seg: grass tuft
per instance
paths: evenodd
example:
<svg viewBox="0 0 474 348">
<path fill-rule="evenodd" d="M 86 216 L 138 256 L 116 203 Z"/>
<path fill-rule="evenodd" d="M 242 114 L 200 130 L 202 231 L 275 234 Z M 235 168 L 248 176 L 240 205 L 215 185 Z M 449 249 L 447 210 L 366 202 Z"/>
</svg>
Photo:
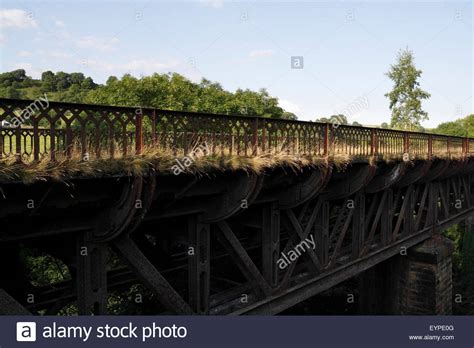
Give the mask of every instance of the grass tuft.
<svg viewBox="0 0 474 348">
<path fill-rule="evenodd" d="M 203 153 L 193 156 L 188 155 L 192 160 L 185 165 L 185 153 L 176 154 L 170 149 L 155 148 L 145 148 L 141 155 L 133 155 L 123 156 L 119 154 L 114 154 L 114 158 L 83 160 L 79 151 L 74 151 L 72 158 L 58 157 L 54 162 L 47 158 L 37 161 L 17 162 L 14 157 L 8 157 L 0 160 L 0 182 L 21 182 L 28 184 L 41 180 L 48 180 L 63 181 L 79 177 L 91 178 L 109 176 L 143 176 L 153 172 L 169 175 L 174 173 L 173 168 L 179 168 L 182 173 L 201 175 L 214 172 L 233 171 L 244 171 L 250 173 L 261 173 L 269 169 L 280 167 L 284 167 L 299 173 L 305 168 L 311 167 L 318 168 L 330 166 L 342 171 L 346 169 L 350 163 L 359 162 L 375 165 L 377 160 L 382 160 L 390 163 L 403 160 L 402 156 L 385 156 L 376 158 L 372 156 L 353 156 L 345 154 L 333 154 L 328 157 L 304 155 L 289 155 L 285 150 L 277 153 L 252 156 L 244 156 L 232 155 L 224 151 L 218 155 L 207 155 Z M 455 160 L 460 160 L 459 155 L 445 154 L 437 158 Z M 427 160 L 422 156 L 410 158 L 410 161 L 421 160 Z M 101 154 L 103 158 L 110 154 Z"/>
</svg>

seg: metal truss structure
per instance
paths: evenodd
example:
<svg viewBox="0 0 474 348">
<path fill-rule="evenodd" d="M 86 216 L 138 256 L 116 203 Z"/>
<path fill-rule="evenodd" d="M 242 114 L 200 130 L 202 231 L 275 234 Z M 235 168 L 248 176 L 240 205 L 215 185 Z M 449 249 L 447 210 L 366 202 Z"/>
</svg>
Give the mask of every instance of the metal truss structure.
<svg viewBox="0 0 474 348">
<path fill-rule="evenodd" d="M 466 158 L 458 161 L 442 160 L 403 162 L 353 163 L 344 170 L 328 167 L 306 169 L 296 173 L 289 168 L 276 168 L 259 175 L 241 172 L 221 173 L 200 177 L 189 175 L 157 175 L 95 179 L 77 179 L 70 183 L 41 182 L 29 186 L 18 183 L 4 184 L 2 188 L 4 199 L 0 201 L 1 288 L 31 312 L 54 314 L 69 303 L 76 303 L 80 314 L 105 314 L 110 293 L 129 289 L 132 284 L 143 284 L 154 301 L 149 307 L 155 314 L 275 314 L 362 272 L 440 232 L 452 224 L 474 215 L 474 161 Z M 62 261 L 68 268 L 71 280 L 34 288 L 28 281 L 18 254 L 25 247 L 38 249 Z M 31 198 L 36 202 L 34 209 L 27 208 L 25 203 Z M 27 302 L 28 294 L 34 294 L 34 303 Z M 111 264 L 110 255 L 121 261 Z"/>
</svg>

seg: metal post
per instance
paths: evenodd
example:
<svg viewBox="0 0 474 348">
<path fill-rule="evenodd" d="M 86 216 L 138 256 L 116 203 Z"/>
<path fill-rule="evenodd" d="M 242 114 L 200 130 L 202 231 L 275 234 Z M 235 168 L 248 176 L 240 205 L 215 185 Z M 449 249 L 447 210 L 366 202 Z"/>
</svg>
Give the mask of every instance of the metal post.
<svg viewBox="0 0 474 348">
<path fill-rule="evenodd" d="M 428 159 L 431 159 L 432 158 L 432 154 L 433 138 L 431 134 L 430 134 L 428 137 Z"/>
<path fill-rule="evenodd" d="M 194 215 L 188 218 L 188 224 L 189 248 L 192 248 L 193 252 L 188 254 L 188 269 L 189 303 L 192 309 L 198 314 L 209 314 L 210 280 L 210 225 L 200 222 L 199 216 Z"/>
<path fill-rule="evenodd" d="M 156 145 L 156 113 L 154 109 L 152 112 L 152 122 L 151 126 L 152 134 L 152 145 Z"/>
<path fill-rule="evenodd" d="M 39 161 L 40 145 L 39 136 L 39 132 L 38 121 L 39 120 L 35 119 L 33 121 L 33 145 L 34 161 Z"/>
<path fill-rule="evenodd" d="M 262 148 L 262 152 L 265 153 L 266 149 L 267 134 L 266 123 L 264 118 L 262 121 L 262 142 L 261 146 Z"/>
<path fill-rule="evenodd" d="M 102 244 L 96 244 L 89 241 L 89 233 L 84 233 L 78 237 L 76 254 L 77 266 L 76 288 L 77 292 L 78 310 L 80 315 L 101 314 L 106 314 L 107 310 L 107 272 L 106 268 L 107 258 L 107 246 Z"/>
<path fill-rule="evenodd" d="M 73 144 L 73 135 L 70 123 L 67 123 L 66 126 L 66 155 L 69 160 L 72 156 Z"/>
<path fill-rule="evenodd" d="M 377 141 L 377 130 L 375 129 L 371 129 L 371 151 L 370 155 L 373 156 L 377 155 L 378 150 Z"/>
<path fill-rule="evenodd" d="M 355 198 L 355 205 L 353 218 L 352 233 L 352 259 L 354 260 L 360 257 L 364 245 L 365 239 L 365 195 L 362 193 L 358 193 Z"/>
<path fill-rule="evenodd" d="M 404 132 L 404 153 L 407 154 L 408 154 L 410 150 L 409 141 L 409 134 L 408 132 Z"/>
<path fill-rule="evenodd" d="M 384 209 L 382 209 L 381 222 L 381 235 L 382 245 L 385 246 L 389 244 L 391 240 L 391 236 L 393 229 L 393 216 L 392 212 L 393 208 L 393 189 L 389 188 L 388 187 Z"/>
<path fill-rule="evenodd" d="M 415 189 L 413 185 L 408 186 L 408 187 L 405 192 L 404 199 L 404 204 L 406 201 L 406 208 L 404 212 L 403 222 L 404 222 L 403 226 L 403 230 L 402 234 L 405 235 L 410 235 L 413 231 L 412 232 L 413 226 L 413 214 L 415 202 Z"/>
<path fill-rule="evenodd" d="M 324 200 L 318 213 L 316 217 L 314 228 L 315 239 L 317 248 L 318 256 L 320 260 L 322 266 L 325 267 L 329 261 L 329 207 L 329 201 Z"/>
<path fill-rule="evenodd" d="M 280 211 L 277 207 L 275 201 L 264 205 L 263 209 L 262 238 L 262 272 L 265 279 L 272 288 L 277 287 L 278 283 L 278 270 L 277 261 L 280 256 Z"/>
<path fill-rule="evenodd" d="M 136 113 L 135 116 L 135 129 L 136 153 L 137 155 L 142 153 L 143 149 L 143 131 L 142 129 L 143 117 L 141 113 Z"/>
<path fill-rule="evenodd" d="M 16 160 L 17 162 L 21 162 L 21 126 L 19 125 L 15 130 L 15 154 Z"/>
<path fill-rule="evenodd" d="M 254 118 L 252 122 L 252 152 L 253 156 L 259 155 L 258 154 L 258 118 Z"/>
<path fill-rule="evenodd" d="M 323 154 L 326 156 L 330 155 L 329 154 L 329 138 L 330 134 L 329 129 L 330 126 L 327 122 L 324 126 L 324 140 L 323 138 L 324 143 Z"/>
</svg>

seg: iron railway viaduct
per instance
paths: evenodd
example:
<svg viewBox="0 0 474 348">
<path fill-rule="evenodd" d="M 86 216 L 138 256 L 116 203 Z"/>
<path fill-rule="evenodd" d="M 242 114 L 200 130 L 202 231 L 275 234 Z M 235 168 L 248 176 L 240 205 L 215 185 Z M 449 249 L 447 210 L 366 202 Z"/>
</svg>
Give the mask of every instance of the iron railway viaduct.
<svg viewBox="0 0 474 348">
<path fill-rule="evenodd" d="M 72 176 L 61 180 L 46 177 L 26 184 L 2 167 L 4 174 L 0 187 L 0 312 L 4 314 L 38 313 L 55 314 L 68 304 L 76 303 L 80 315 L 106 314 L 109 294 L 140 283 L 153 295 L 157 314 L 276 314 L 355 276 L 360 276 L 360 301 L 367 314 L 450 314 L 452 299 L 452 244 L 440 234 L 448 226 L 474 218 L 474 140 L 440 135 L 308 122 L 149 109 L 47 102 L 46 108 L 32 101 L 0 99 L 1 156 L 15 165 L 36 168 L 46 161 L 51 165 L 62 166 L 79 154 L 81 161 L 119 163 L 121 158 L 141 158 L 151 149 L 173 153 L 179 166 L 199 146 L 205 146 L 205 156 L 215 159 L 224 158 L 271 159 L 277 157 L 309 160 L 298 166 L 284 159 L 257 171 L 246 168 L 221 169 L 202 167 L 197 171 L 184 171 L 178 175 L 152 167 L 138 176 L 129 171 Z M 52 256 L 66 266 L 71 279 L 45 286 L 32 286 L 21 256 L 24 248 L 31 248 Z M 12 119 L 34 109 L 20 127 L 8 127 Z"/>
</svg>

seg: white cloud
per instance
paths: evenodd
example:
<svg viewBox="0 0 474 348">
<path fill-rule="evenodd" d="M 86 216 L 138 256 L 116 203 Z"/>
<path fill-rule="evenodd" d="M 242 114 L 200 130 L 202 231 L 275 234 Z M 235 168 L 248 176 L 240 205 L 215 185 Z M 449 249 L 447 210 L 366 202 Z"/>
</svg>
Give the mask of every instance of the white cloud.
<svg viewBox="0 0 474 348">
<path fill-rule="evenodd" d="M 48 52 L 47 55 L 53 58 L 62 59 L 67 59 L 73 57 L 73 55 L 72 54 L 60 51 L 50 51 L 52 52 Z"/>
<path fill-rule="evenodd" d="M 92 36 L 81 37 L 77 42 L 77 46 L 81 48 L 92 49 L 102 51 L 111 51 L 115 49 L 115 45 L 120 41 L 117 38 L 107 39 L 100 38 Z"/>
<path fill-rule="evenodd" d="M 225 0 L 199 0 L 199 4 L 200 2 L 201 4 L 215 8 L 219 8 L 223 7 L 224 1 Z"/>
<path fill-rule="evenodd" d="M 64 27 L 65 25 L 65 23 L 63 21 L 59 20 L 55 20 L 55 22 L 54 22 L 57 27 Z"/>
<path fill-rule="evenodd" d="M 17 53 L 18 58 L 19 57 L 29 57 L 33 54 L 29 51 L 23 50 L 19 51 Z"/>
<path fill-rule="evenodd" d="M 7 27 L 17 28 L 21 28 L 36 27 L 37 23 L 34 18 L 33 14 L 20 9 L 0 9 L 0 27 L 9 28 Z"/>
<path fill-rule="evenodd" d="M 4 37 L 4 35 L 0 33 L 0 45 L 2 45 L 7 42 L 7 39 L 5 35 Z"/>
<path fill-rule="evenodd" d="M 20 69 L 24 69 L 26 72 L 26 74 L 31 76 L 34 78 L 40 78 L 42 73 L 41 70 L 34 68 L 32 64 L 27 62 L 19 62 L 12 65 L 12 70 Z"/>
<path fill-rule="evenodd" d="M 283 99 L 279 99 L 279 106 L 283 108 L 285 110 L 296 114 L 300 112 L 301 112 L 301 108 L 296 104 L 288 100 Z"/>
<path fill-rule="evenodd" d="M 150 74 L 156 72 L 166 72 L 175 68 L 180 65 L 177 61 L 173 61 L 165 63 L 163 62 L 151 59 L 134 59 L 127 62 L 121 63 L 113 63 L 102 61 L 92 60 L 88 60 L 77 62 L 90 68 L 100 70 L 104 70 L 112 73 L 118 75 L 129 72 L 141 73 L 146 74 Z"/>
<path fill-rule="evenodd" d="M 273 56 L 275 52 L 274 50 L 268 49 L 265 49 L 261 50 L 254 50 L 250 52 L 248 56 L 251 58 L 266 57 Z"/>
</svg>

